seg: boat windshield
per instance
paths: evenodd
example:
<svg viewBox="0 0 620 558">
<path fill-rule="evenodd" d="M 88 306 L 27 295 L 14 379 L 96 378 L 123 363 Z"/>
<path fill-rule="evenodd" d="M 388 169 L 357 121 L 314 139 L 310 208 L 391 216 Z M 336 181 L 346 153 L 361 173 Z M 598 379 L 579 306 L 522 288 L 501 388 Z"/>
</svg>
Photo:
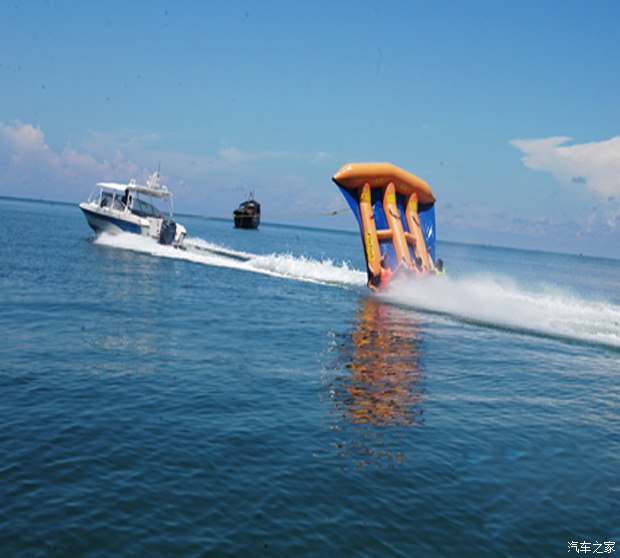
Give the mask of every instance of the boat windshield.
<svg viewBox="0 0 620 558">
<path fill-rule="evenodd" d="M 133 200 L 132 209 L 132 213 L 144 217 L 151 217 L 162 218 L 163 216 L 161 211 L 156 207 L 152 204 L 147 201 L 136 196 Z"/>
<path fill-rule="evenodd" d="M 125 204 L 118 197 L 114 195 L 110 192 L 101 192 L 100 200 L 99 203 L 100 207 L 108 207 L 115 210 L 121 211 L 125 211 Z"/>
</svg>

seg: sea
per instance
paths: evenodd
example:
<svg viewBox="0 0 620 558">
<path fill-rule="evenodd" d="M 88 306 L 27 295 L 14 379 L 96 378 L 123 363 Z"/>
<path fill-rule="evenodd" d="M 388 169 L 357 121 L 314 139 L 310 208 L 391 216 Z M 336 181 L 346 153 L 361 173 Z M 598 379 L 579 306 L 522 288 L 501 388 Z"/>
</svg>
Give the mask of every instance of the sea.
<svg viewBox="0 0 620 558">
<path fill-rule="evenodd" d="M 237 230 L 230 220 L 178 216 L 189 232 L 184 251 L 136 235 L 94 236 L 77 205 L 4 199 L 0 201 L 0 552 L 1 557 L 547 557 L 620 553 L 620 260 L 443 242 L 439 228 L 438 254 L 445 261 L 446 276 L 396 281 L 380 296 L 368 291 L 360 235 L 356 232 L 262 223 L 258 230 Z"/>
</svg>

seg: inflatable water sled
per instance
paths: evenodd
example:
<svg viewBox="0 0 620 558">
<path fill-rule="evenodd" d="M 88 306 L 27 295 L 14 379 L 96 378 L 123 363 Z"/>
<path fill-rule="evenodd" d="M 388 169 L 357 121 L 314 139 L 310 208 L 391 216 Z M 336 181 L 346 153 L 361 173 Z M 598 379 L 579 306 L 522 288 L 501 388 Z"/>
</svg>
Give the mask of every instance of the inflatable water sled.
<svg viewBox="0 0 620 558">
<path fill-rule="evenodd" d="M 414 269 L 416 258 L 420 258 L 424 267 L 429 271 L 434 269 L 436 239 L 434 206 L 435 197 L 428 183 L 424 180 L 390 163 L 350 163 L 345 165 L 333 176 L 333 180 L 340 189 L 352 210 L 359 224 L 367 266 L 369 284 L 381 275 L 381 259 L 385 258 L 392 272 L 403 265 L 405 269 Z"/>
</svg>

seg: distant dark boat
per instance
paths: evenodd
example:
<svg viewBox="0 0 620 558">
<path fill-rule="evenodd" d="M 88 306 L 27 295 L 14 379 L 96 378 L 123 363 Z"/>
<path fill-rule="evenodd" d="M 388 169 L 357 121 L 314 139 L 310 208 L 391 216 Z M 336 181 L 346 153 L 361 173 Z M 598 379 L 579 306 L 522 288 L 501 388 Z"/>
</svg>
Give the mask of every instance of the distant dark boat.
<svg viewBox="0 0 620 558">
<path fill-rule="evenodd" d="M 239 206 L 233 213 L 235 228 L 252 229 L 258 228 L 260 221 L 260 205 L 257 201 L 253 199 L 253 192 L 250 192 L 246 201 L 242 202 Z"/>
</svg>

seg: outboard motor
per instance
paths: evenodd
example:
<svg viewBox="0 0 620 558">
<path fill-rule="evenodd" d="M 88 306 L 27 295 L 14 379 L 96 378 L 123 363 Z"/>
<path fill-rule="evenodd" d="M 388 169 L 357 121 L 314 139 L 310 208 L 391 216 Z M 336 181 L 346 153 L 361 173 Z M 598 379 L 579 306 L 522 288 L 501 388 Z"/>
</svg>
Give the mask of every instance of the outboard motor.
<svg viewBox="0 0 620 558">
<path fill-rule="evenodd" d="M 160 244 L 167 245 L 173 244 L 176 234 L 176 223 L 169 219 L 164 219 L 162 222 L 160 231 L 159 242 Z"/>
</svg>

